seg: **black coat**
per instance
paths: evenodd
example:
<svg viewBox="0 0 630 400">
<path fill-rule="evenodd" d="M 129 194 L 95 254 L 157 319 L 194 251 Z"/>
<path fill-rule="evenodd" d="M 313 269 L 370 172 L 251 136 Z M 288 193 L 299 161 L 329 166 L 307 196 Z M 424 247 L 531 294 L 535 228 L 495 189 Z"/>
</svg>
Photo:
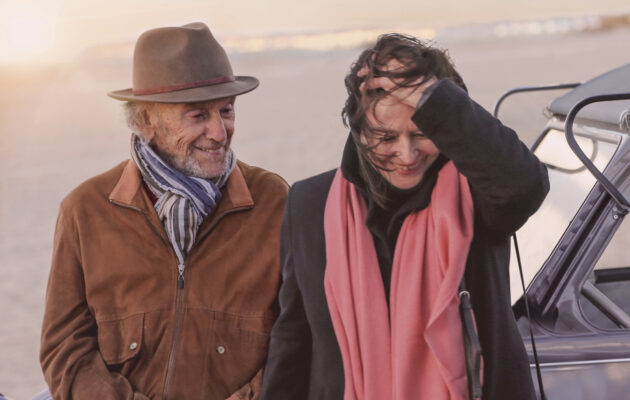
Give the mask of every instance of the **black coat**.
<svg viewBox="0 0 630 400">
<path fill-rule="evenodd" d="M 472 192 L 474 208 L 474 234 L 467 260 L 465 277 L 476 318 L 484 363 L 483 400 L 530 400 L 535 398 L 528 360 L 510 305 L 509 272 L 510 234 L 520 227 L 539 206 L 548 191 L 548 181 L 546 169 L 509 128 L 504 126 L 451 81 L 441 80 L 411 118 L 421 131 L 435 143 L 441 154 L 454 162 L 458 170 L 467 177 Z M 294 184 L 289 194 L 284 217 L 281 241 L 281 254 L 283 278 L 279 296 L 280 314 L 273 327 L 261 398 L 265 400 L 343 399 L 344 377 L 342 360 L 329 312 L 323 285 L 326 261 L 323 223 L 325 204 L 335 171 L 330 171 Z"/>
</svg>

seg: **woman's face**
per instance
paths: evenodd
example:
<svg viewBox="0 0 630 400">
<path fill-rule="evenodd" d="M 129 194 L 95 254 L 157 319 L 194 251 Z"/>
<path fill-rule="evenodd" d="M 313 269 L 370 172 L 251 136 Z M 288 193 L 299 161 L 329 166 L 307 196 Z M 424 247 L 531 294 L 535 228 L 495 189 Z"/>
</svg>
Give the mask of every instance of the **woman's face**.
<svg viewBox="0 0 630 400">
<path fill-rule="evenodd" d="M 376 145 L 373 149 L 373 162 L 379 166 L 378 171 L 389 183 L 400 189 L 408 189 L 417 185 L 422 179 L 427 170 L 439 155 L 439 151 L 433 142 L 423 135 L 411 119 L 415 109 L 403 103 L 391 96 L 387 96 L 377 102 L 375 107 L 370 107 L 367 112 L 367 118 L 372 130 L 371 134 L 362 136 L 364 142 L 371 146 Z"/>
</svg>

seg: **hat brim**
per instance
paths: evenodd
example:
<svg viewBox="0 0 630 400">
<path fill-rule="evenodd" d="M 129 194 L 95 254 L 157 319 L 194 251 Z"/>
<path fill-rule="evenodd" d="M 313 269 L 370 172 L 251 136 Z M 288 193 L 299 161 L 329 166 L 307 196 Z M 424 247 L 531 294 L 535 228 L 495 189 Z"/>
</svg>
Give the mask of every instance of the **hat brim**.
<svg viewBox="0 0 630 400">
<path fill-rule="evenodd" d="M 109 92 L 108 96 L 118 100 L 127 101 L 136 101 L 166 103 L 192 103 L 208 101 L 239 95 L 252 91 L 259 85 L 258 79 L 250 76 L 237 76 L 234 81 L 207 86 L 193 88 L 139 96 L 133 94 L 133 89 L 127 89 Z"/>
</svg>

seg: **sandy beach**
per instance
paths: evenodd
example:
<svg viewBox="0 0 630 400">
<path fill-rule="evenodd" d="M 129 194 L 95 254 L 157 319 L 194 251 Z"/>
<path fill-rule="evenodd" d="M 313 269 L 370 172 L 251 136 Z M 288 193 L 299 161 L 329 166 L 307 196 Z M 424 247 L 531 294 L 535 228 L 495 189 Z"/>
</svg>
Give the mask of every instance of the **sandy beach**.
<svg viewBox="0 0 630 400">
<path fill-rule="evenodd" d="M 45 388 L 38 357 L 40 331 L 56 216 L 61 199 L 78 184 L 129 157 L 129 132 L 124 123 L 120 103 L 107 97 L 107 91 L 129 87 L 131 80 L 131 59 L 110 59 L 103 53 L 85 52 L 71 63 L 52 67 L 17 71 L 0 67 L 0 280 L 0 392 L 15 399 L 26 399 Z M 233 68 L 238 74 L 258 76 L 262 84 L 256 91 L 238 98 L 236 106 L 237 118 L 233 147 L 238 157 L 246 162 L 277 172 L 290 183 L 337 166 L 347 133 L 341 122 L 340 111 L 346 96 L 342 80 L 360 49 L 347 49 L 323 52 L 285 51 L 232 55 Z M 627 47 L 630 42 L 630 28 L 620 28 L 597 32 L 475 41 L 443 42 L 438 45 L 448 48 L 474 99 L 490 110 L 501 93 L 515 86 L 582 81 L 629 62 Z M 525 95 L 508 102 L 501 116 L 505 124 L 515 127 L 524 142 L 531 144 L 544 123 L 543 108 L 554 95 Z"/>
</svg>

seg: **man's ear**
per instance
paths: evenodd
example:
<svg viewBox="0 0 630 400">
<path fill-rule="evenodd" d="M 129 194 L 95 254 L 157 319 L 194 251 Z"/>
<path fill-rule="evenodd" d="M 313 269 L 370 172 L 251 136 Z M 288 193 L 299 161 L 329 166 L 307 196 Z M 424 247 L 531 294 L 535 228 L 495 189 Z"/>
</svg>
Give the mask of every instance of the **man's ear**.
<svg viewBox="0 0 630 400">
<path fill-rule="evenodd" d="M 153 123 L 151 120 L 151 110 L 149 109 L 150 105 L 145 105 L 142 109 L 140 113 L 141 119 L 141 126 L 139 126 L 142 136 L 148 141 L 152 140 L 155 135 L 155 128 Z"/>
</svg>

